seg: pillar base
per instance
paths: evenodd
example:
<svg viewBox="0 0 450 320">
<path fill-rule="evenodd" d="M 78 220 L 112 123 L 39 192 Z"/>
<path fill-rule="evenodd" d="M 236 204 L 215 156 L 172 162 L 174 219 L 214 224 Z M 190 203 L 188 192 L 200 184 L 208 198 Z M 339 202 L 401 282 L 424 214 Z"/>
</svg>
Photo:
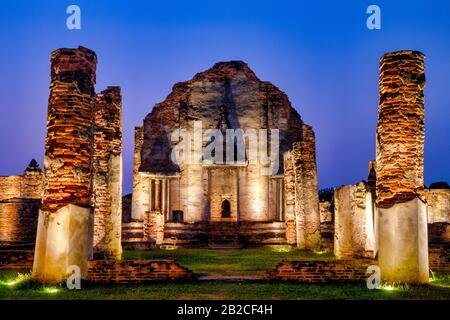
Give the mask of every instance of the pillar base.
<svg viewBox="0 0 450 320">
<path fill-rule="evenodd" d="M 416 284 L 429 282 L 428 246 L 427 227 L 427 211 L 426 204 L 417 198 L 403 203 L 398 203 L 389 208 L 378 208 L 379 220 L 379 263 L 381 274 L 383 281 L 395 283 L 409 283 Z"/>
<path fill-rule="evenodd" d="M 92 255 L 92 217 L 90 208 L 85 208 L 74 205 L 68 205 L 54 212 L 39 211 L 39 216 L 33 270 L 33 278 L 42 282 L 59 282 L 64 281 L 67 277 L 67 268 L 72 265 L 76 265 L 80 268 L 83 279 L 87 274 L 87 261 Z"/>
</svg>

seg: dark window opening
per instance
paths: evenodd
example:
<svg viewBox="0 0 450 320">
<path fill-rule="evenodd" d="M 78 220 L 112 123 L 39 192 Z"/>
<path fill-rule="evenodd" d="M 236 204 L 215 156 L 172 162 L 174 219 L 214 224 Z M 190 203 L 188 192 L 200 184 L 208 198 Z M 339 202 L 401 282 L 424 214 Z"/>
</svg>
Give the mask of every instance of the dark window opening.
<svg viewBox="0 0 450 320">
<path fill-rule="evenodd" d="M 227 218 L 231 217 L 231 206 L 229 201 L 228 200 L 224 200 L 222 203 L 222 210 L 221 214 L 222 218 Z"/>
<path fill-rule="evenodd" d="M 173 210 L 172 213 L 172 220 L 173 222 L 182 223 L 184 222 L 183 211 L 181 210 Z"/>
</svg>

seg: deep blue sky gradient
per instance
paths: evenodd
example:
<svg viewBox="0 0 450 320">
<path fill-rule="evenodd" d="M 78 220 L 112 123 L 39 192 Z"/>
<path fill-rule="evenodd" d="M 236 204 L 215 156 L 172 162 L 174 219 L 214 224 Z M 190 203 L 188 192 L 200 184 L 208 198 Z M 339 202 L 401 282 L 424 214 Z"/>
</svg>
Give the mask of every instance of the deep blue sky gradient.
<svg viewBox="0 0 450 320">
<path fill-rule="evenodd" d="M 306 123 L 312 125 L 316 131 L 319 183 L 321 188 L 354 183 L 367 177 L 368 161 L 375 158 L 375 133 L 377 117 L 378 71 L 379 58 L 385 52 L 406 49 L 421 50 L 427 57 L 425 179 L 426 184 L 442 180 L 450 181 L 449 159 L 450 155 L 450 1 L 237 1 L 124 1 L 85 0 L 31 1 L 1 1 L 0 10 L 1 49 L 0 54 L 0 175 L 21 174 L 31 158 L 36 158 L 42 167 L 49 81 L 49 53 L 56 48 L 85 46 L 96 51 L 99 59 L 97 74 L 97 93 L 109 85 L 121 85 L 123 94 L 124 167 L 124 192 L 131 192 L 133 130 L 151 110 L 154 104 L 163 100 L 176 82 L 188 80 L 196 73 L 210 67 L 218 61 L 245 60 L 261 79 L 270 81 L 286 93 Z M 66 7 L 71 4 L 80 5 L 82 12 L 82 31 L 69 31 L 66 27 Z M 366 28 L 366 8 L 371 4 L 380 5 L 382 12 L 382 30 L 372 32 Z"/>
</svg>

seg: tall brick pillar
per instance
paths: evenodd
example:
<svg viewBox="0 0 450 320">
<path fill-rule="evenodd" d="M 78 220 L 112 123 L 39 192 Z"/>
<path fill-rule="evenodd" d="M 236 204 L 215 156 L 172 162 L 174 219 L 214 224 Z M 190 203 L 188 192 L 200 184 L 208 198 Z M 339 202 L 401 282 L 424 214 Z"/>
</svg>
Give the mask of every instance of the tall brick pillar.
<svg viewBox="0 0 450 320">
<path fill-rule="evenodd" d="M 411 283 L 428 283 L 427 209 L 424 200 L 423 165 L 424 133 L 424 96 L 423 92 L 425 84 L 424 65 L 424 54 L 414 51 L 401 51 L 386 54 L 381 58 L 380 69 L 378 123 L 377 131 L 376 200 L 379 223 L 379 263 L 382 277 L 385 281 Z"/>
<path fill-rule="evenodd" d="M 108 257 L 116 259 L 121 259 L 122 250 L 121 243 L 122 201 L 122 100 L 120 87 L 108 87 L 107 89 L 96 95 L 95 112 L 95 126 L 93 160 L 93 195 L 92 199 L 94 208 L 94 251 L 99 252 L 103 252 Z"/>
<path fill-rule="evenodd" d="M 90 202 L 91 190 L 93 125 L 94 113 L 94 87 L 96 80 L 96 68 L 97 58 L 95 52 L 82 47 L 75 49 L 59 49 L 51 53 L 51 81 L 48 113 L 44 171 L 45 179 L 42 206 L 39 214 L 33 274 L 37 280 L 49 282 L 63 280 L 67 273 L 67 266 L 76 265 L 80 267 L 83 275 L 87 274 L 87 260 L 92 253 L 91 233 L 92 229 L 92 215 Z"/>
<path fill-rule="evenodd" d="M 292 154 L 295 180 L 295 209 L 297 236 L 297 247 L 304 249 L 315 249 L 321 246 L 320 212 L 319 208 L 318 187 L 314 132 L 310 126 L 303 124 L 302 129 L 302 141 L 293 144 Z"/>
</svg>

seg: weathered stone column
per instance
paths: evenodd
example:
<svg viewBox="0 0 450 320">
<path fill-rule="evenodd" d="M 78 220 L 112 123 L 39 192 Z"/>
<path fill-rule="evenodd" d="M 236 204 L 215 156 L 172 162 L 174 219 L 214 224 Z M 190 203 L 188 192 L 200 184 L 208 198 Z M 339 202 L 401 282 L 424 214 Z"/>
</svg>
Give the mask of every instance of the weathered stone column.
<svg viewBox="0 0 450 320">
<path fill-rule="evenodd" d="M 92 152 L 94 108 L 94 87 L 96 80 L 96 68 L 97 58 L 94 52 L 82 47 L 75 49 L 59 49 L 51 53 L 51 81 L 48 113 L 44 171 L 45 177 L 44 192 L 41 209 L 39 214 L 33 274 L 37 280 L 49 282 L 63 280 L 67 273 L 67 266 L 76 265 L 81 268 L 82 276 L 86 275 L 87 261 L 92 252 L 92 216 L 90 200 L 91 194 Z"/>
<path fill-rule="evenodd" d="M 334 253 L 337 258 L 367 257 L 374 258 L 375 247 L 373 221 L 372 196 L 369 186 L 365 182 L 361 182 L 356 185 L 349 185 L 336 188 L 334 194 L 335 211 L 334 246 Z"/>
<path fill-rule="evenodd" d="M 143 220 L 145 213 L 148 209 L 150 194 L 151 190 L 149 185 L 151 181 L 149 178 L 144 179 L 140 176 L 139 172 L 141 165 L 141 152 L 144 140 L 144 131 L 142 126 L 138 127 L 135 127 L 134 157 L 133 180 L 132 203 L 132 220 Z"/>
<path fill-rule="evenodd" d="M 302 141 L 294 143 L 292 152 L 295 180 L 295 208 L 297 235 L 297 247 L 304 249 L 315 249 L 320 247 L 321 243 L 320 214 L 319 206 L 318 189 L 317 172 L 315 148 L 315 139 L 313 130 L 310 126 L 303 124 L 302 129 Z"/>
<path fill-rule="evenodd" d="M 292 245 L 296 243 L 296 230 L 295 207 L 295 179 L 293 162 L 292 155 L 292 151 L 284 152 L 283 158 L 284 156 L 284 204 L 286 231 L 286 237 L 288 244 Z"/>
<path fill-rule="evenodd" d="M 414 51 L 401 51 L 385 54 L 381 59 L 380 67 L 379 100 L 377 136 L 376 202 L 379 218 L 379 263 L 382 278 L 386 281 L 409 283 L 428 283 L 428 276 L 427 210 L 423 197 L 424 193 L 423 176 L 424 120 L 424 96 L 423 92 L 425 84 L 424 65 L 424 54 Z"/>
<path fill-rule="evenodd" d="M 121 259 L 122 249 L 121 245 L 122 189 L 122 101 L 120 87 L 108 87 L 108 89 L 96 95 L 95 116 L 94 150 L 93 157 L 93 195 L 92 199 L 94 208 L 94 250 L 104 252 L 107 257 Z"/>
</svg>

